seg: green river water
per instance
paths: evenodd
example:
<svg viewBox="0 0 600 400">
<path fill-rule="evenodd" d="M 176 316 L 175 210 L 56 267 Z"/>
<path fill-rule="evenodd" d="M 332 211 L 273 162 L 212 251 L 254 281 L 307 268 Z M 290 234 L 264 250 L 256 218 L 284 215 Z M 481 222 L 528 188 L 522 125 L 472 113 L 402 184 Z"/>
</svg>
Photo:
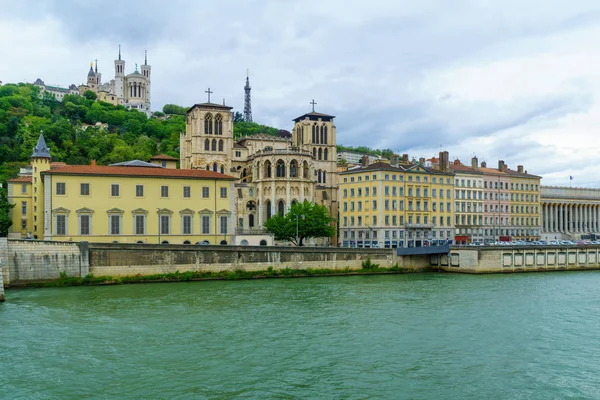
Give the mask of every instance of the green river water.
<svg viewBox="0 0 600 400">
<path fill-rule="evenodd" d="M 425 274 L 206 282 L 15 290 L 6 291 L 7 302 L 0 304 L 0 398 L 19 399 L 464 399 L 600 399 L 600 271 L 476 276 L 431 273 Z"/>
</svg>

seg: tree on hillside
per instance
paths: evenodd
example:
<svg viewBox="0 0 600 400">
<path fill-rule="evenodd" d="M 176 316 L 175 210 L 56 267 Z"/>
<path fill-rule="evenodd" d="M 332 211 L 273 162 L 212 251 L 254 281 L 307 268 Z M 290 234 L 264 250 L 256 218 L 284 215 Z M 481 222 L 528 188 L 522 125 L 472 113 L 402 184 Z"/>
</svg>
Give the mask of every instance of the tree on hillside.
<svg viewBox="0 0 600 400">
<path fill-rule="evenodd" d="M 165 104 L 163 107 L 163 113 L 169 115 L 174 115 L 172 114 L 179 115 L 184 115 L 184 117 L 187 113 L 187 108 L 173 104 Z"/>
<path fill-rule="evenodd" d="M 83 95 L 84 97 L 89 100 L 96 100 L 97 98 L 97 94 L 94 92 L 90 90 L 88 90 L 83 93 Z"/>
<path fill-rule="evenodd" d="M 298 203 L 292 204 L 290 211 L 284 216 L 277 214 L 266 221 L 264 225 L 267 230 L 275 236 L 275 240 L 283 240 L 291 242 L 298 246 L 302 246 L 305 240 L 309 238 L 330 237 L 336 232 L 331 223 L 335 220 L 329 216 L 329 212 L 326 206 L 322 205 L 317 205 L 306 200 L 302 203 Z"/>
<path fill-rule="evenodd" d="M 15 205 L 9 203 L 5 189 L 1 188 L 0 191 L 0 237 L 7 237 L 9 229 L 12 225 L 12 221 L 9 216 L 9 212 Z"/>
<path fill-rule="evenodd" d="M 238 111 L 235 111 L 233 115 L 233 121 L 235 125 L 235 123 L 244 122 L 244 117 L 242 113 Z"/>
<path fill-rule="evenodd" d="M 252 122 L 238 122 L 234 124 L 234 138 L 239 139 L 245 136 L 249 136 L 257 134 L 262 133 L 273 136 L 278 136 L 278 129 L 264 125 Z"/>
</svg>

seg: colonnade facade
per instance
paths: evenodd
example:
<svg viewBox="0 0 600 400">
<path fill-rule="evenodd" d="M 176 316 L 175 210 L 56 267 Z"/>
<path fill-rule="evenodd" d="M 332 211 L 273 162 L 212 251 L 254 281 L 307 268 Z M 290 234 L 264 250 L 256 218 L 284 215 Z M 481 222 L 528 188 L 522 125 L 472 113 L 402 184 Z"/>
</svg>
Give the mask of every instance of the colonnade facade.
<svg viewBox="0 0 600 400">
<path fill-rule="evenodd" d="M 580 239 L 584 236 L 588 236 L 594 234 L 600 234 L 600 189 L 545 186 L 541 186 L 540 194 L 541 204 L 542 228 L 542 239 Z"/>
<path fill-rule="evenodd" d="M 558 233 L 574 236 L 576 238 L 580 235 L 600 232 L 600 204 L 588 204 L 564 202 L 542 203 L 542 232 L 547 234 Z"/>
</svg>

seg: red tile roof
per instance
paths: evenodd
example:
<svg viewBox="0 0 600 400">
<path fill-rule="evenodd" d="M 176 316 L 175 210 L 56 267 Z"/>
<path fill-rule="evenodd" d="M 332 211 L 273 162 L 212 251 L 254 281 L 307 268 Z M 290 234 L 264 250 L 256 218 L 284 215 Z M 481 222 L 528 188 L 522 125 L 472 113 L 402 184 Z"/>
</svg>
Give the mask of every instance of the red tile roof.
<svg viewBox="0 0 600 400">
<path fill-rule="evenodd" d="M 174 161 L 178 161 L 178 159 L 164 154 L 158 154 L 160 155 L 156 155 L 150 158 L 150 160 L 159 160 Z"/>
<path fill-rule="evenodd" d="M 23 177 L 19 177 L 7 180 L 7 182 L 16 183 L 27 183 L 25 182 L 31 183 L 32 181 L 32 177 L 30 176 L 21 176 Z"/>
<path fill-rule="evenodd" d="M 101 166 L 79 165 L 70 165 L 43 172 L 41 174 L 60 175 L 86 175 L 109 176 L 127 176 L 150 177 L 182 178 L 193 179 L 214 179 L 235 180 L 234 177 L 218 173 L 218 172 L 203 170 L 187 170 L 162 168 L 121 166 Z"/>
</svg>

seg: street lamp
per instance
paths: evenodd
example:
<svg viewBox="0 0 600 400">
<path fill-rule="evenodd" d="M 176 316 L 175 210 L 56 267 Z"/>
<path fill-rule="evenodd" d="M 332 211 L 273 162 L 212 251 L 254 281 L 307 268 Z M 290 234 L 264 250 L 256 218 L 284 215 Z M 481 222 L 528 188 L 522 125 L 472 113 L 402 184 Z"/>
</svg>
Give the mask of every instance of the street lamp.
<svg viewBox="0 0 600 400">
<path fill-rule="evenodd" d="M 294 214 L 296 219 L 296 246 L 299 246 L 298 228 L 299 218 L 298 214 Z"/>
</svg>

